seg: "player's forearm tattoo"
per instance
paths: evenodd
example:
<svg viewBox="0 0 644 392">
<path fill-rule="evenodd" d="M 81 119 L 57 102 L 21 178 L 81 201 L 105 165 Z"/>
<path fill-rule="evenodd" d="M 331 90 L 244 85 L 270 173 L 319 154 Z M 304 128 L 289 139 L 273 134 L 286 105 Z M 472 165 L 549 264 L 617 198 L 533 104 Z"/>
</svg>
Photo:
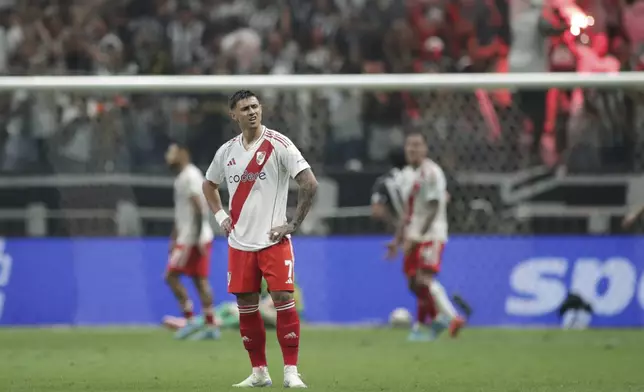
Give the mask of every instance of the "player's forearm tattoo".
<svg viewBox="0 0 644 392">
<path fill-rule="evenodd" d="M 438 212 L 438 210 L 439 204 L 437 200 L 433 200 L 429 202 L 429 211 L 425 222 L 422 228 L 421 229 L 421 233 L 424 234 L 428 232 Z"/>
<path fill-rule="evenodd" d="M 296 229 L 302 223 L 311 208 L 317 191 L 318 183 L 310 168 L 299 173 L 295 178 L 296 181 L 299 187 L 298 192 L 298 200 L 295 215 L 291 223 Z"/>
</svg>

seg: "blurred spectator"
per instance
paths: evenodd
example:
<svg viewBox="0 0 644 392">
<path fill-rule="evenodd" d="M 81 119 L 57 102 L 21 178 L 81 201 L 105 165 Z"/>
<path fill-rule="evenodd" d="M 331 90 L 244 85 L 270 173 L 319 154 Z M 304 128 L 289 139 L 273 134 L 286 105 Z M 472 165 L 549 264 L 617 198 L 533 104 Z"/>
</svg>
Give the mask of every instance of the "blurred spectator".
<svg viewBox="0 0 644 392">
<path fill-rule="evenodd" d="M 558 13 L 551 5 L 545 5 L 539 0 L 516 0 L 511 2 L 510 13 L 512 32 L 512 43 L 509 56 L 509 68 L 511 72 L 547 72 L 550 68 L 548 59 L 547 36 L 559 36 L 566 31 L 567 27 Z M 532 145 L 530 152 L 532 161 L 539 162 L 540 158 L 539 154 L 543 135 L 545 129 L 547 89 L 523 89 L 518 91 L 517 98 L 522 112 L 531 123 L 532 133 Z"/>
<path fill-rule="evenodd" d="M 402 126 L 404 122 L 404 102 L 401 92 L 366 92 L 363 97 L 362 118 L 368 142 L 367 148 L 369 156 L 372 160 L 381 162 L 385 160 L 392 148 L 398 148 L 402 146 L 404 137 Z M 365 62 L 364 67 L 364 73 L 385 73 L 385 66 L 383 62 Z"/>
<path fill-rule="evenodd" d="M 642 41 L 638 28 L 640 1 L 626 1 L 624 11 L 617 0 L 582 0 L 578 4 L 597 19 L 594 27 L 585 32 L 591 44 L 577 48 L 559 37 L 566 28 L 560 16 L 537 0 L 155 0 L 28 0 L 19 2 L 0 0 L 0 73 L 22 75 L 49 74 L 69 75 L 272 74 L 495 72 L 519 72 L 594 69 L 604 62 L 610 49 L 624 69 L 639 69 Z M 415 127 L 425 130 L 432 142 L 433 155 L 455 169 L 506 170 L 516 168 L 511 159 L 498 159 L 500 152 L 517 149 L 516 133 L 524 130 L 514 113 L 517 103 L 533 127 L 532 151 L 534 164 L 544 132 L 556 131 L 558 152 L 564 155 L 568 144 L 577 148 L 577 139 L 567 144 L 568 131 L 575 136 L 575 122 L 587 121 L 600 106 L 594 99 L 580 100 L 584 114 L 567 121 L 574 111 L 574 93 L 552 90 L 546 106 L 546 91 L 519 91 L 515 103 L 507 91 L 356 92 L 324 90 L 316 91 L 259 90 L 266 109 L 266 123 L 290 135 L 312 162 L 357 168 L 383 162 L 390 150 L 401 145 L 404 132 Z M 189 144 L 197 163 L 208 163 L 215 148 L 233 134 L 225 94 L 117 94 L 97 91 L 87 95 L 18 91 L 0 96 L 0 168 L 6 171 L 147 171 L 159 164 L 168 140 L 179 139 Z M 620 98 L 616 95 L 610 99 L 626 112 L 611 111 L 612 127 L 636 128 L 630 114 L 631 96 Z M 579 51 L 590 50 L 602 61 L 580 61 Z M 633 141 L 635 136 L 625 131 L 611 134 Z M 550 50 L 548 36 L 556 36 Z M 612 143 L 605 136 L 600 143 Z"/>
<path fill-rule="evenodd" d="M 240 26 L 223 37 L 221 41 L 221 54 L 226 57 L 232 58 L 235 65 L 235 73 L 242 74 L 258 73 L 261 66 L 261 57 L 262 41 L 260 35 L 254 30 L 250 28 Z"/>
<path fill-rule="evenodd" d="M 329 95 L 330 130 L 330 140 L 327 141 L 328 157 L 329 161 L 345 165 L 353 161 L 357 161 L 362 155 L 363 148 L 361 143 L 364 138 L 364 131 L 360 123 L 361 111 L 361 96 L 358 92 L 352 91 L 334 91 Z"/>
<path fill-rule="evenodd" d="M 199 52 L 201 51 L 201 43 L 205 27 L 203 23 L 196 18 L 191 8 L 185 4 L 176 9 L 176 18 L 169 23 L 167 30 L 167 34 L 170 41 L 173 64 L 176 69 L 180 69 L 191 66 L 195 62 Z"/>
</svg>

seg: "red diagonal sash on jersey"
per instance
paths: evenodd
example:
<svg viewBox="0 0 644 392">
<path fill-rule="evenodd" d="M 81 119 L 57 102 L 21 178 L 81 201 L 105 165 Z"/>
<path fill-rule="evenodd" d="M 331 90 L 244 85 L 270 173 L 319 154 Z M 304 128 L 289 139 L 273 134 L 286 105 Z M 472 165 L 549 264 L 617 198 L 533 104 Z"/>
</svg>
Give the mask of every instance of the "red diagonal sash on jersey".
<svg viewBox="0 0 644 392">
<path fill-rule="evenodd" d="M 253 180 L 240 182 L 232 198 L 230 211 L 232 223 L 234 226 L 236 224 L 240 216 L 242 208 L 246 201 L 256 181 L 257 177 L 256 176 Z M 272 143 L 265 139 L 252 157 L 245 170 L 245 173 L 259 174 L 269 159 L 274 149 Z M 258 159 L 263 153 L 264 155 L 263 159 Z"/>
</svg>

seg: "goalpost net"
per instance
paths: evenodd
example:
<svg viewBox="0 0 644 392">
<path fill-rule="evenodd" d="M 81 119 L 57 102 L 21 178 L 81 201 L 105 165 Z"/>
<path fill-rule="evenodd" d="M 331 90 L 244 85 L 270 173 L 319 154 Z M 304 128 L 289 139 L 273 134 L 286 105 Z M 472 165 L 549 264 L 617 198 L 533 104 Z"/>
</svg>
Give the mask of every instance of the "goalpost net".
<svg viewBox="0 0 644 392">
<path fill-rule="evenodd" d="M 163 164 L 164 148 L 171 139 L 187 143 L 197 163 L 204 169 L 220 144 L 234 135 L 235 127 L 228 117 L 227 95 L 240 88 L 256 91 L 264 106 L 264 123 L 292 138 L 323 179 L 320 197 L 304 231 L 315 234 L 379 232 L 382 228 L 369 219 L 370 188 L 376 176 L 387 168 L 389 151 L 401 148 L 405 132 L 418 129 L 428 136 L 431 156 L 447 170 L 452 197 L 451 220 L 453 231 L 465 233 L 557 233 L 610 232 L 615 228 L 627 205 L 644 194 L 640 177 L 643 161 L 644 119 L 640 91 L 644 78 L 641 73 L 595 74 L 547 73 L 539 74 L 492 74 L 179 76 L 7 77 L 0 79 L 0 90 L 9 95 L 14 110 L 0 156 L 2 166 L 0 224 L 15 235 L 167 235 L 172 219 L 172 179 Z M 609 194 L 593 191 L 597 185 L 617 190 Z"/>
</svg>

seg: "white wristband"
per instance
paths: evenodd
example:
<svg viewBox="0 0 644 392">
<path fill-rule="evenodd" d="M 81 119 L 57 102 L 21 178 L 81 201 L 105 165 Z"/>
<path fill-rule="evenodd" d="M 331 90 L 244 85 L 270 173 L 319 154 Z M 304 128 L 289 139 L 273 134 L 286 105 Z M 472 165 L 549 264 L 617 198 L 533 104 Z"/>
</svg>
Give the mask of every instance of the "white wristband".
<svg viewBox="0 0 644 392">
<path fill-rule="evenodd" d="M 215 214 L 215 218 L 219 226 L 220 225 L 221 226 L 224 221 L 229 218 L 228 214 L 223 210 L 225 209 L 221 209 Z"/>
</svg>

